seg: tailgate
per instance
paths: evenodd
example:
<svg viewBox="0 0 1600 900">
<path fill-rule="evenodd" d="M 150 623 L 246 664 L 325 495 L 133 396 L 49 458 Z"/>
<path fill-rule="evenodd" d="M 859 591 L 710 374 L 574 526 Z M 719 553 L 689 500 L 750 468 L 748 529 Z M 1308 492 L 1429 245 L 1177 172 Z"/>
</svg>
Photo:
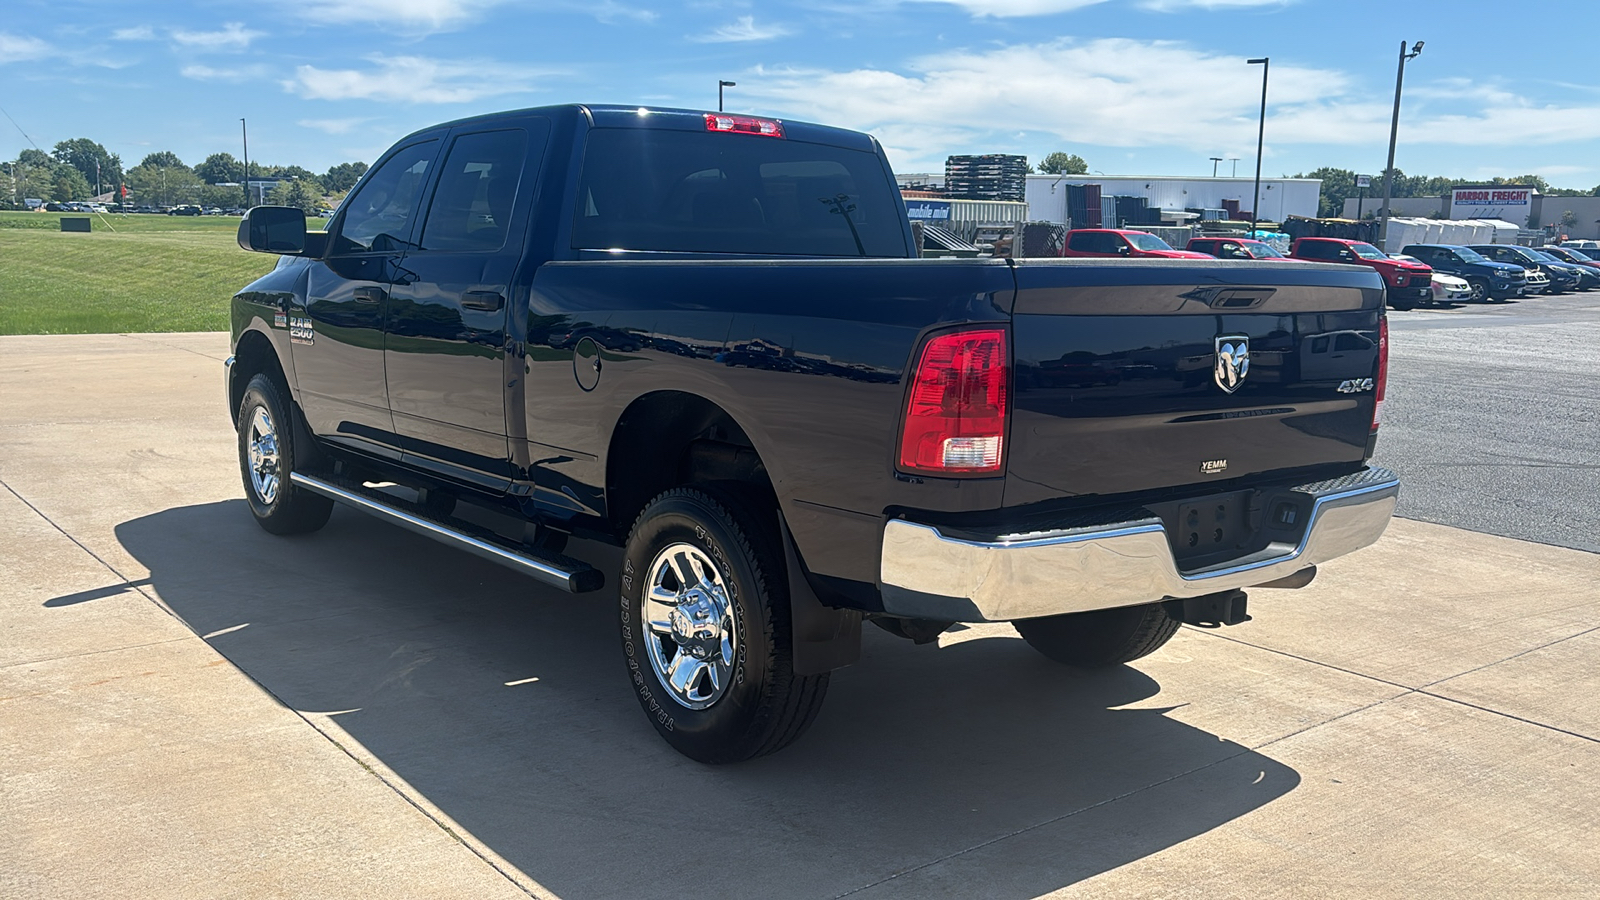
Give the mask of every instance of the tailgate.
<svg viewBox="0 0 1600 900">
<path fill-rule="evenodd" d="M 1210 485 L 1248 476 L 1360 462 L 1365 458 L 1375 398 L 1378 330 L 1383 301 L 1382 280 L 1367 267 L 1261 262 L 1025 260 L 1015 264 L 1018 285 L 1013 322 L 1015 392 L 1004 505 L 1014 506 L 1069 497 L 1129 494 L 1196 484 Z"/>
</svg>

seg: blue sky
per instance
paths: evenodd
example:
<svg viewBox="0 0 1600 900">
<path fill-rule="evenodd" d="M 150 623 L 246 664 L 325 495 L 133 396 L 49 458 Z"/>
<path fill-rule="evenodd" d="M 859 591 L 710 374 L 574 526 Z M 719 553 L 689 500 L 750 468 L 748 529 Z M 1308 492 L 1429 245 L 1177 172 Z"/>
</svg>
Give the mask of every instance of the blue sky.
<svg viewBox="0 0 1600 900">
<path fill-rule="evenodd" d="M 717 79 L 729 79 L 728 109 L 865 129 L 882 139 L 898 172 L 938 171 L 950 153 L 1016 152 L 1036 159 L 1057 148 L 1077 153 L 1104 174 L 1210 174 L 1212 156 L 1239 157 L 1239 174 L 1253 171 L 1261 70 L 1245 58 L 1272 58 L 1264 173 L 1282 175 L 1327 165 L 1377 173 L 1386 151 L 1397 52 L 1402 39 L 1427 41 L 1423 55 L 1408 65 L 1397 166 L 1409 173 L 1481 178 L 1536 172 L 1557 186 L 1588 188 L 1600 183 L 1600 2 L 1585 0 L 1537 3 L 1286 0 L 820 0 L 792 3 L 476 0 L 172 0 L 160 3 L 99 0 L 9 0 L 0 21 L 0 105 L 17 123 L 0 120 L 0 158 L 11 159 L 32 140 L 47 150 L 58 140 L 90 136 L 132 165 L 150 151 L 169 149 L 191 164 L 218 150 L 240 155 L 239 116 L 249 117 L 251 158 L 321 170 L 339 161 L 372 160 L 401 135 L 437 121 L 493 110 L 572 101 L 715 108 Z"/>
</svg>

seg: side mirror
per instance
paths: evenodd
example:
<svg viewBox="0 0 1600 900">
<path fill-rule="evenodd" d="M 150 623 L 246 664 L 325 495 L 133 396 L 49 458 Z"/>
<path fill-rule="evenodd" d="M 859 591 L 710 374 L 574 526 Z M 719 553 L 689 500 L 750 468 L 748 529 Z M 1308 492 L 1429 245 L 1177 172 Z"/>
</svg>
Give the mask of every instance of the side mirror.
<svg viewBox="0 0 1600 900">
<path fill-rule="evenodd" d="M 1118 246 L 1118 253 L 1123 256 L 1127 256 L 1131 254 L 1131 250 L 1129 246 L 1124 244 Z"/>
<path fill-rule="evenodd" d="M 240 223 L 237 236 L 238 243 L 241 249 L 287 255 L 303 255 L 306 250 L 307 239 L 306 216 L 302 210 L 290 207 L 258 206 L 247 211 Z"/>
</svg>

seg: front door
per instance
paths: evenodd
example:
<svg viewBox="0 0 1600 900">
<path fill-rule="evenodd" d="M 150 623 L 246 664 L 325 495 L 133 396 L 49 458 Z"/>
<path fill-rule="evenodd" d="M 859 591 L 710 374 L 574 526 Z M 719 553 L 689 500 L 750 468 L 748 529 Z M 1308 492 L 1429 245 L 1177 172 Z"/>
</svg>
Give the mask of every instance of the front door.
<svg viewBox="0 0 1600 900">
<path fill-rule="evenodd" d="M 395 285 L 391 297 L 385 356 L 389 402 L 406 461 L 490 490 L 505 490 L 513 476 L 508 445 L 506 401 L 508 382 L 516 376 L 507 370 L 507 325 L 513 293 L 513 277 L 523 256 L 528 205 L 548 129 L 543 120 L 531 120 L 516 127 L 453 134 L 423 221 L 416 247 L 402 259 L 407 283 Z"/>
<path fill-rule="evenodd" d="M 392 456 L 394 436 L 384 373 L 384 323 L 390 292 L 404 277 L 398 266 L 412 233 L 419 201 L 440 141 L 431 138 L 404 146 L 383 161 L 341 208 L 325 258 L 311 262 L 307 278 L 306 306 L 289 313 L 293 360 L 302 408 L 312 431 L 327 439 Z"/>
</svg>

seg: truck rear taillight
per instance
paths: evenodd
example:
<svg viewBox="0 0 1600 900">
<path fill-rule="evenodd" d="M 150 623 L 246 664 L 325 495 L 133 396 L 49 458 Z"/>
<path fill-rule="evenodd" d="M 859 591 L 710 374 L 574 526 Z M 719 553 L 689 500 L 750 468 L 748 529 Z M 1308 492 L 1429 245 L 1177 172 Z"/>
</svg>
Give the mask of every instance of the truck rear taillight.
<svg viewBox="0 0 1600 900">
<path fill-rule="evenodd" d="M 704 117 L 707 131 L 749 134 L 785 138 L 781 122 L 774 120 L 743 116 L 707 113 Z"/>
<path fill-rule="evenodd" d="M 1009 359 L 1005 330 L 985 329 L 936 335 L 924 346 L 909 390 L 900 445 L 899 468 L 932 474 L 992 474 L 1003 470 L 1009 383 Z"/>
<path fill-rule="evenodd" d="M 1378 369 L 1375 392 L 1375 400 L 1370 431 L 1374 433 L 1378 431 L 1381 423 L 1381 412 L 1385 396 L 1389 357 L 1389 328 L 1386 314 L 1380 317 L 1380 325 L 1378 349 Z"/>
</svg>

